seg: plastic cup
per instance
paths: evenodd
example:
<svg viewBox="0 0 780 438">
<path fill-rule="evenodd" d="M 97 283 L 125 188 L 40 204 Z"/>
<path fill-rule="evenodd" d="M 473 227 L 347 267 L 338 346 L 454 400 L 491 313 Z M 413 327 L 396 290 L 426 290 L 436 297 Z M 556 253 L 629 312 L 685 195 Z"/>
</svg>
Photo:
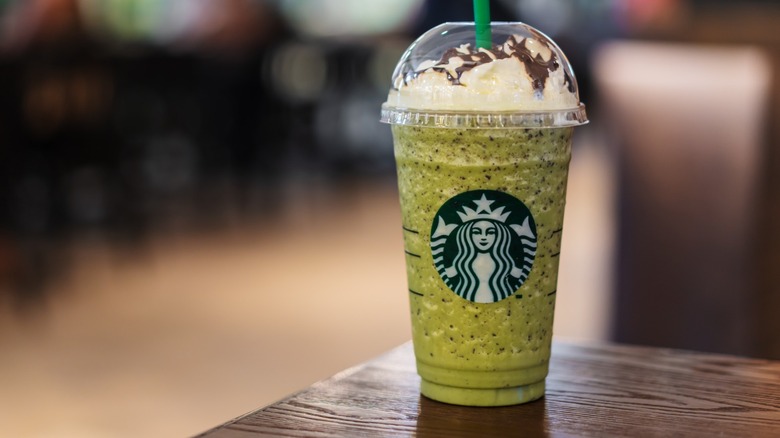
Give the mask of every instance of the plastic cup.
<svg viewBox="0 0 780 438">
<path fill-rule="evenodd" d="M 543 397 L 549 361 L 568 169 L 573 127 L 587 122 L 584 107 L 579 101 L 575 77 L 563 53 L 549 38 L 523 23 L 492 23 L 493 57 L 510 61 L 480 68 L 495 61 L 473 53 L 474 23 L 446 23 L 429 30 L 410 46 L 395 69 L 392 89 L 383 107 L 381 120 L 392 125 L 402 214 L 414 349 L 424 397 L 452 404 L 479 406 L 501 406 L 528 402 Z M 517 60 L 494 55 L 500 51 L 515 53 L 505 44 L 512 38 Z M 512 68 L 521 65 L 524 76 L 513 77 Z M 546 75 L 535 63 L 548 66 Z M 454 49 L 461 59 L 453 61 Z"/>
</svg>

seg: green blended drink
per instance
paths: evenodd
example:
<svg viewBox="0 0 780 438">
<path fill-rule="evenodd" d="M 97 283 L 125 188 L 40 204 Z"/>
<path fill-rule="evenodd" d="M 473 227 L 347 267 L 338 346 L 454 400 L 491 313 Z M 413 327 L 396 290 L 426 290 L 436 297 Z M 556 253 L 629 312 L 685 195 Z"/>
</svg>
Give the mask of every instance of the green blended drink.
<svg viewBox="0 0 780 438">
<path fill-rule="evenodd" d="M 382 121 L 392 124 L 402 213 L 414 346 L 423 396 L 448 403 L 477 406 L 497 406 L 524 403 L 543 397 L 549 361 L 568 169 L 573 127 L 587 122 L 583 105 L 579 101 L 574 74 L 560 49 L 547 37 L 523 23 L 493 23 L 492 28 L 493 48 L 473 48 L 474 27 L 473 23 L 445 23 L 422 35 L 405 53 L 395 71 L 393 87 L 382 110 Z"/>
</svg>

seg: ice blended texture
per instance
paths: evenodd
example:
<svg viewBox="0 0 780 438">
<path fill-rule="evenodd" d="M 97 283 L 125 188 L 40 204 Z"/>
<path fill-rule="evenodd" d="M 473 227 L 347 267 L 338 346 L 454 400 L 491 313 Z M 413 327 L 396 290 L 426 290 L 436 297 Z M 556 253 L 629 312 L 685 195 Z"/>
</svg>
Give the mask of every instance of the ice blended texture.
<svg viewBox="0 0 780 438">
<path fill-rule="evenodd" d="M 507 388 L 528 385 L 542 381 L 546 375 L 550 349 L 568 165 L 570 153 L 571 128 L 545 129 L 445 130 L 434 128 L 394 126 L 400 197 L 407 263 L 414 345 L 419 372 L 425 381 L 460 388 Z M 512 296 L 492 304 L 473 303 L 458 296 L 445 284 L 436 271 L 430 245 L 430 227 L 438 208 L 452 196 L 475 189 L 495 190 L 507 193 L 523 201 L 532 213 L 536 222 L 538 240 L 534 265 L 527 279 Z M 499 390 L 495 394 L 476 391 L 465 397 L 465 404 L 484 405 L 501 404 Z M 528 396 L 530 401 L 542 395 L 543 388 Z"/>
<path fill-rule="evenodd" d="M 543 397 L 550 350 L 572 128 L 584 121 L 584 111 L 579 102 L 574 76 L 559 49 L 540 33 L 526 26 L 524 35 L 510 33 L 489 50 L 477 49 L 467 43 L 445 48 L 438 58 L 399 63 L 388 99 L 383 108 L 383 120 L 392 123 L 403 223 L 414 347 L 423 395 L 450 403 L 479 406 L 495 406 L 522 403 Z M 536 223 L 531 268 L 516 291 L 493 302 L 479 302 L 461 297 L 441 274 L 441 258 L 430 245 L 437 214 L 447 202 L 472 191 L 507 194 L 523 203 Z M 449 29 L 433 28 L 409 49 L 424 43 L 427 34 L 447 34 Z"/>
</svg>

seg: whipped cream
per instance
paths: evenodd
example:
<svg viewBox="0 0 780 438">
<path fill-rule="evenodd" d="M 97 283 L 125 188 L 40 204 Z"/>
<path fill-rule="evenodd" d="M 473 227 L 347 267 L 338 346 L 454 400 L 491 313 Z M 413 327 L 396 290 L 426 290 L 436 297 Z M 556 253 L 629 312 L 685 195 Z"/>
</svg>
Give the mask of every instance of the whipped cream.
<svg viewBox="0 0 780 438">
<path fill-rule="evenodd" d="M 467 111 L 512 111 L 563 110 L 576 109 L 580 104 L 573 79 L 561 63 L 556 52 L 541 39 L 512 35 L 504 44 L 494 46 L 491 50 L 481 49 L 476 50 L 469 44 L 447 50 L 439 60 L 427 60 L 419 64 L 416 70 L 398 76 L 388 96 L 387 106 L 412 109 Z"/>
</svg>

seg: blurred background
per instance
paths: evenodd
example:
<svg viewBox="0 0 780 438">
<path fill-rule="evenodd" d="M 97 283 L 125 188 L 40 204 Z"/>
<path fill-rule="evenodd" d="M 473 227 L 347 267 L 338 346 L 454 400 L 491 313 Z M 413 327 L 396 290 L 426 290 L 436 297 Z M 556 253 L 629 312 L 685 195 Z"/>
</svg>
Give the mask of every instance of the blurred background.
<svg viewBox="0 0 780 438">
<path fill-rule="evenodd" d="M 471 1 L 413 0 L 0 0 L 0 388 L 0 434 L 7 436 L 178 436 L 198 433 L 372 357 L 410 338 L 401 236 L 390 130 L 377 121 L 396 60 L 416 36 L 440 22 L 471 20 Z M 780 4 L 774 1 L 618 0 L 493 0 L 494 21 L 524 20 L 557 40 L 575 68 L 592 123 L 576 132 L 568 194 L 555 329 L 557 339 L 604 340 L 780 359 L 780 186 Z"/>
</svg>

